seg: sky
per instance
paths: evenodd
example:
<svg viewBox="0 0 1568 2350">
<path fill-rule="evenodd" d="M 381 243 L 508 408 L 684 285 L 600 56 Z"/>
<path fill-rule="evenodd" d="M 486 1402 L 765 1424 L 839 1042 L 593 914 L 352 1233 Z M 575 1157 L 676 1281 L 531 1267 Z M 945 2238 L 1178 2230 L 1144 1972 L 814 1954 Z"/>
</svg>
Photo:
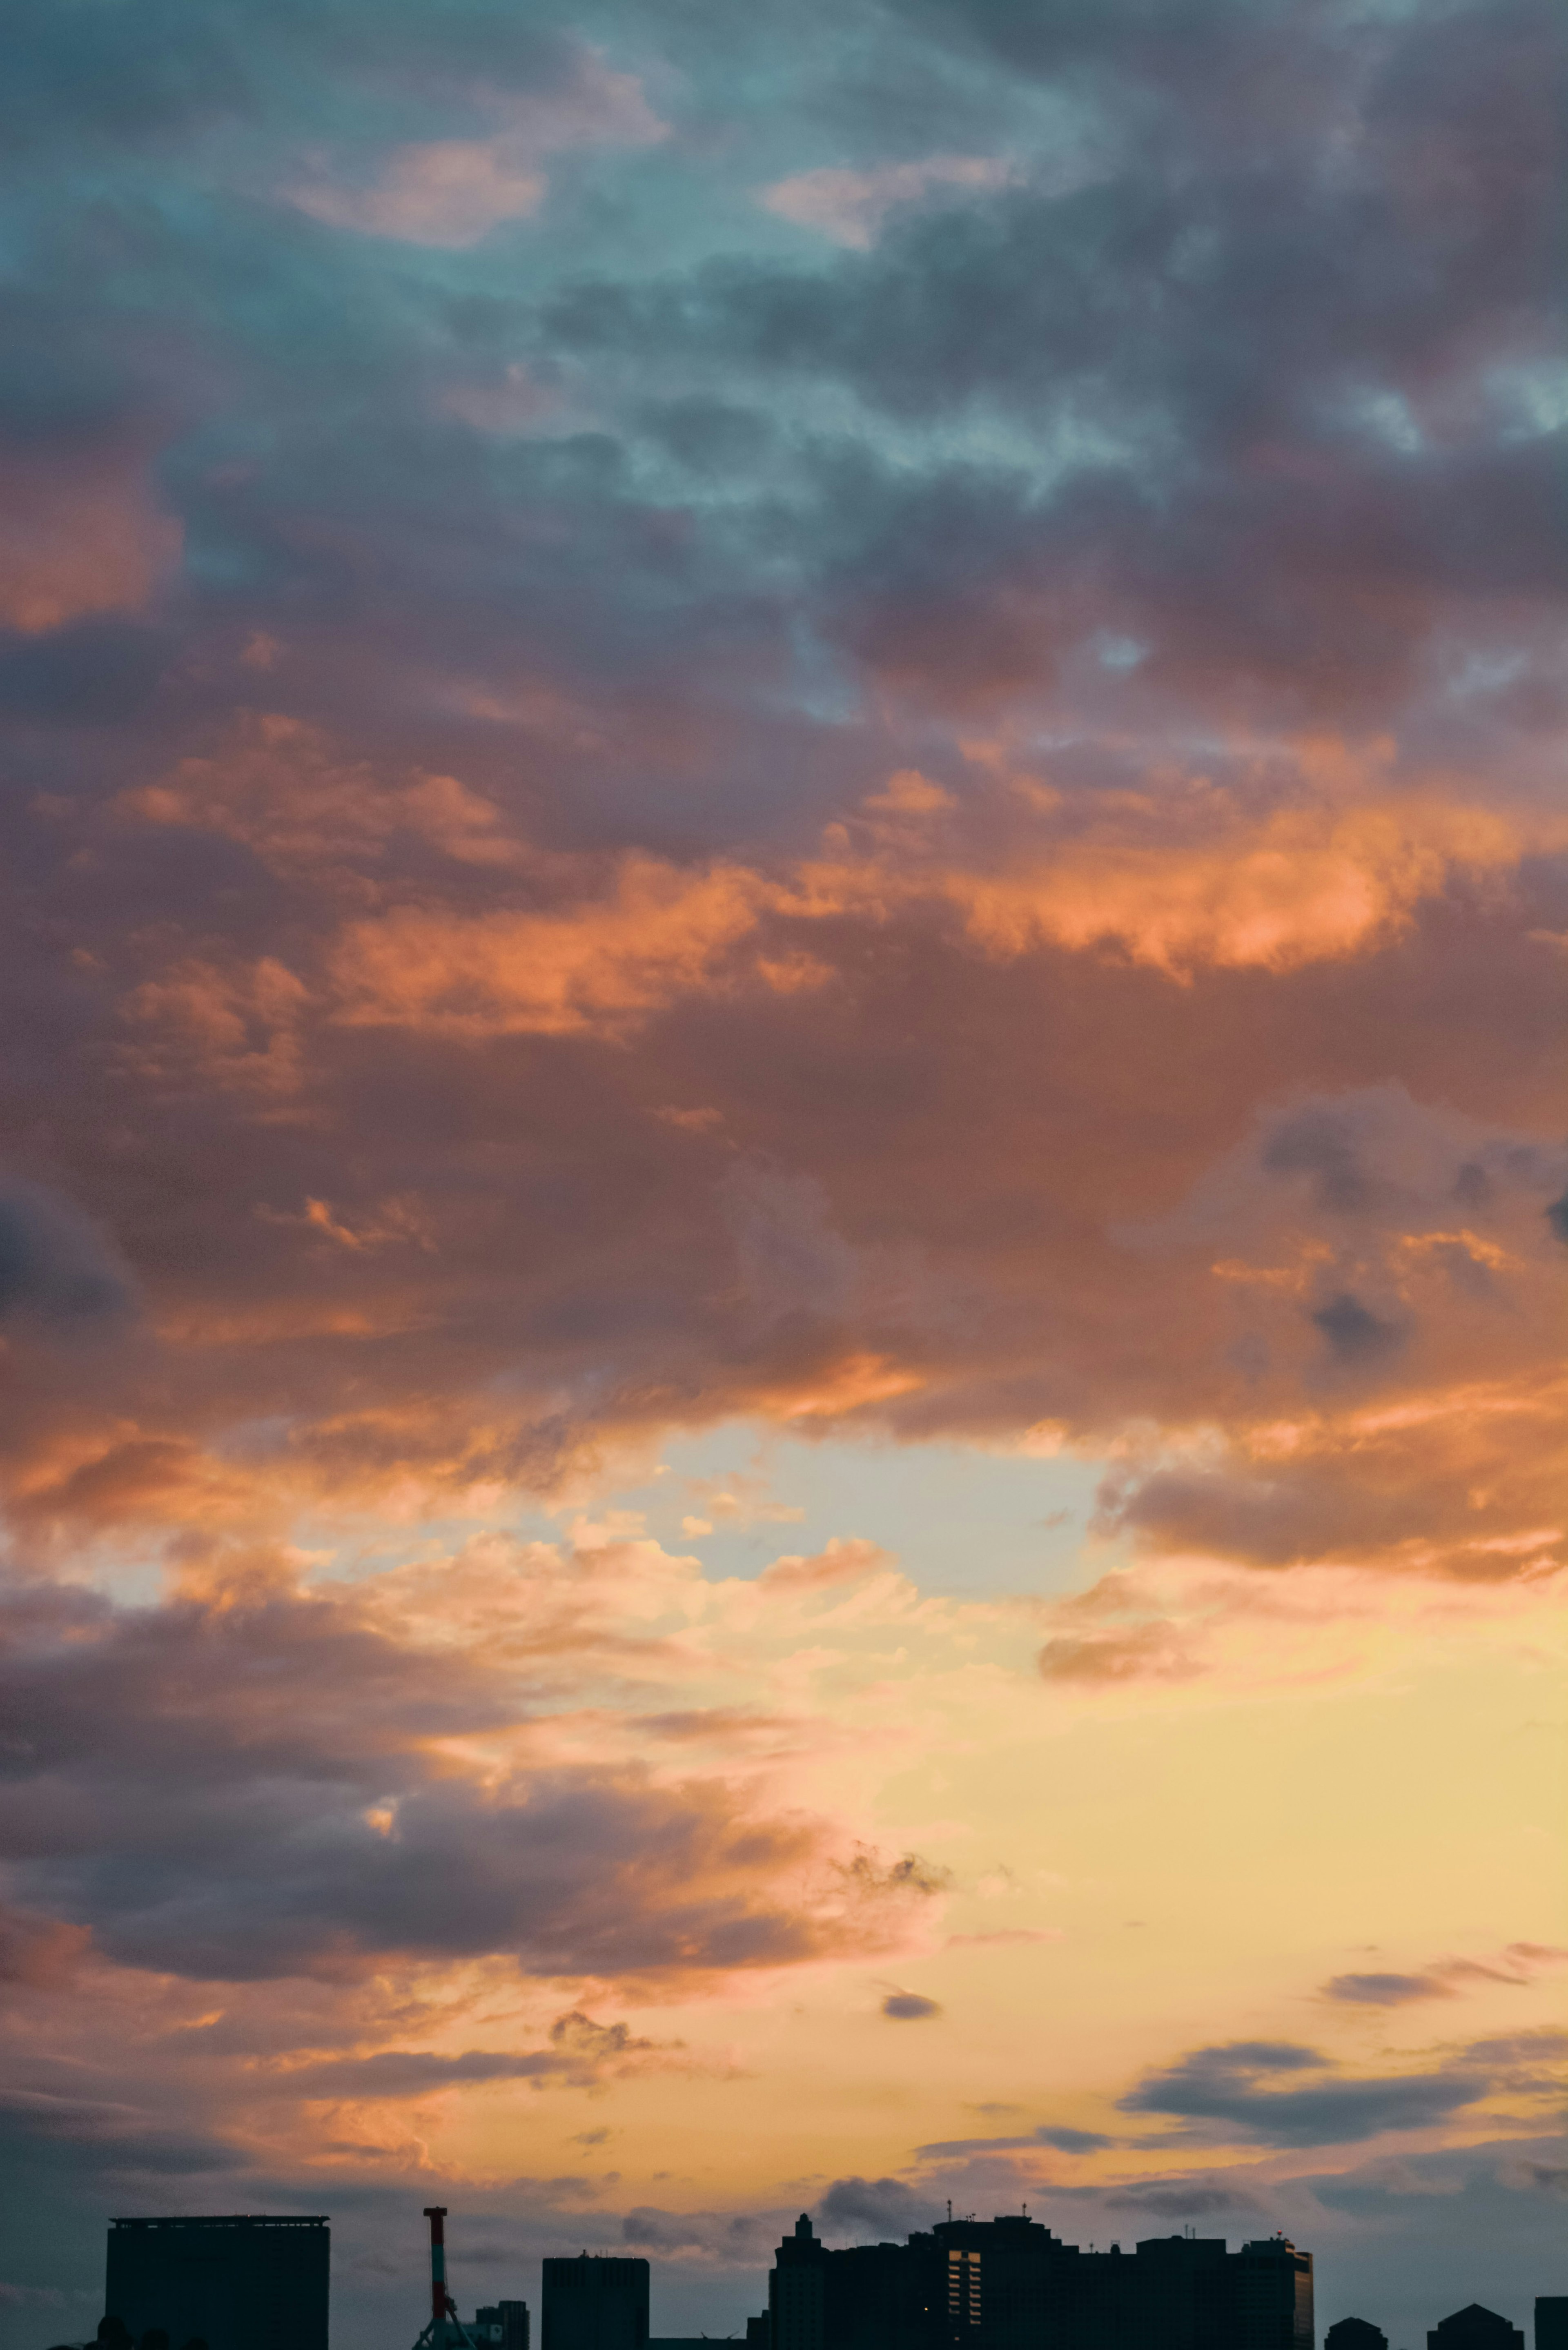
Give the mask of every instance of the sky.
<svg viewBox="0 0 1568 2350">
<path fill-rule="evenodd" d="M 1526 2324 L 1536 2293 L 1564 2293 L 1563 1320 L 1568 1287 L 1563 17 L 1542 0 L 11 0 L 0 101 L 0 962 L 8 1003 L 0 1149 L 1 2350 L 81 2341 L 98 2324 L 109 2215 L 281 2210 L 332 2217 L 335 2350 L 395 2350 L 422 2325 L 423 2206 L 444 2202 L 459 2306 L 535 2291 L 543 2253 L 646 2253 L 656 2333 L 726 2332 L 763 2303 L 771 2248 L 803 2209 L 834 2244 L 1023 2206 L 1075 2243 L 1282 2230 L 1316 2256 L 1319 2325 L 1354 2311 L 1402 2349 L 1472 2299 Z"/>
</svg>

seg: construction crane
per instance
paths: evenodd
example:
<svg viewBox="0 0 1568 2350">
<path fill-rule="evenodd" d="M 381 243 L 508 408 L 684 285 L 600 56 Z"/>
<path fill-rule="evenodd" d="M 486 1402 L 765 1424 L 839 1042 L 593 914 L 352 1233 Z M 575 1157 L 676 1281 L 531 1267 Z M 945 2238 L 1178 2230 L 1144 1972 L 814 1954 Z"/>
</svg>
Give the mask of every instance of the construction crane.
<svg viewBox="0 0 1568 2350">
<path fill-rule="evenodd" d="M 444 2221 L 448 2207 L 425 2207 L 424 2214 L 430 2221 L 431 2280 L 431 2318 L 413 2350 L 480 2350 L 472 2335 L 458 2317 L 455 2304 L 447 2291 L 444 2246 Z"/>
</svg>

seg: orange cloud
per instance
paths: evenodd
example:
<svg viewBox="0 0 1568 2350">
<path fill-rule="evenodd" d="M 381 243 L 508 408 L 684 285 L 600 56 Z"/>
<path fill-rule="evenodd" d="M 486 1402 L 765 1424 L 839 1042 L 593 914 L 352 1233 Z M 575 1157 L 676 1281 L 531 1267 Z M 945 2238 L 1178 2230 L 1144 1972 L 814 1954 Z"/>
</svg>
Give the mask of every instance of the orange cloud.
<svg viewBox="0 0 1568 2350">
<path fill-rule="evenodd" d="M 11 453 L 0 461 L 0 621 L 25 633 L 38 633 L 94 614 L 140 610 L 150 600 L 162 577 L 178 563 L 182 545 L 182 525 L 156 504 L 142 451 L 67 449 Z"/>
<path fill-rule="evenodd" d="M 179 1084 L 195 1079 L 264 1096 L 288 1094 L 297 1087 L 305 1064 L 302 1025 L 310 1000 L 305 983 L 275 958 L 265 956 L 250 964 L 223 967 L 194 958 L 173 963 L 160 978 L 146 981 L 131 992 L 123 1006 L 125 1019 L 145 1034 L 145 1040 L 122 1048 L 126 1066 L 159 1084 Z"/>
<path fill-rule="evenodd" d="M 1417 802 L 1280 810 L 1256 825 L 1234 819 L 1194 843 L 1169 835 L 1139 839 L 1129 826 L 1117 837 L 1068 841 L 1049 860 L 996 876 L 950 875 L 944 887 L 963 909 L 970 932 L 992 953 L 1012 956 L 1046 939 L 1077 951 L 1105 944 L 1179 978 L 1199 965 L 1285 971 L 1303 963 L 1354 955 L 1407 919 L 1420 898 L 1438 893 L 1452 873 L 1506 870 L 1526 845 L 1518 824 L 1480 808 Z"/>
<path fill-rule="evenodd" d="M 243 844 L 276 872 L 318 882 L 332 879 L 363 900 L 371 879 L 359 868 L 385 864 L 393 840 L 403 835 L 462 865 L 507 867 L 520 861 L 522 848 L 506 832 L 500 810 L 450 775 L 423 774 L 389 784 L 367 763 L 343 760 L 322 730 L 285 715 L 249 711 L 241 714 L 229 744 L 216 756 L 185 758 L 161 781 L 121 794 L 113 806 L 122 818 L 135 823 L 213 833 Z"/>
<path fill-rule="evenodd" d="M 597 1029 L 617 1032 L 718 975 L 729 952 L 753 931 L 769 892 L 759 876 L 739 866 L 719 865 L 691 873 L 646 855 L 624 858 L 607 898 L 539 914 L 508 911 L 465 918 L 407 909 L 348 928 L 331 958 L 340 1022 L 358 1026 L 397 1024 L 458 1038 L 509 1034 L 568 1035 Z"/>
</svg>

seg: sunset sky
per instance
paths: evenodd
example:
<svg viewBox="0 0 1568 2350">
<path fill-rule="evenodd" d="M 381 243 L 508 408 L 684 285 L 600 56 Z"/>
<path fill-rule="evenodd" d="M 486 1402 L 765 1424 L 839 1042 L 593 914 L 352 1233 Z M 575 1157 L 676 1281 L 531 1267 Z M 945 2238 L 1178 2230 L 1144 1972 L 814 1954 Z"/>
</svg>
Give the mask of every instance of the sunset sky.
<svg viewBox="0 0 1568 2350">
<path fill-rule="evenodd" d="M 335 2350 L 408 2350 L 421 2324 L 422 2205 L 444 2202 L 459 2306 L 535 2290 L 541 2253 L 646 2252 L 657 2332 L 726 2331 L 763 2303 L 772 2244 L 803 2208 L 836 2244 L 1021 2206 L 1080 2244 L 1283 2230 L 1317 2256 L 1319 2326 L 1354 2310 L 1407 2350 L 1449 2310 L 1566 2293 L 1563 1563 L 1568 1486 L 1568 858 L 1563 15 L 1529 0 L 8 0 L 0 379 L 0 953 L 7 1005 L 0 1208 L 4 2088 L 0 2350 L 92 2334 L 109 2214 L 296 2210 L 333 2219 Z"/>
</svg>

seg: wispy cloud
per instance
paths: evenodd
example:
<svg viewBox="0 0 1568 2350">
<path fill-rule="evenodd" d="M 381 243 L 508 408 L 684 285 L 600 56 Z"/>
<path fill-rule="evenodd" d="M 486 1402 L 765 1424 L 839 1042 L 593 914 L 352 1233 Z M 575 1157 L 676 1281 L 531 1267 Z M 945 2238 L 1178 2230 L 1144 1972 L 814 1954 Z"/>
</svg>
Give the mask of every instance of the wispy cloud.
<svg viewBox="0 0 1568 2350">
<path fill-rule="evenodd" d="M 868 250 L 890 213 L 936 198 L 947 202 L 961 201 L 965 193 L 982 194 L 1007 186 L 1020 176 L 1016 164 L 1002 157 L 938 155 L 919 161 L 884 164 L 867 170 L 824 166 L 783 179 L 761 190 L 758 200 L 765 209 L 797 225 L 817 231 L 844 246 Z"/>
</svg>

